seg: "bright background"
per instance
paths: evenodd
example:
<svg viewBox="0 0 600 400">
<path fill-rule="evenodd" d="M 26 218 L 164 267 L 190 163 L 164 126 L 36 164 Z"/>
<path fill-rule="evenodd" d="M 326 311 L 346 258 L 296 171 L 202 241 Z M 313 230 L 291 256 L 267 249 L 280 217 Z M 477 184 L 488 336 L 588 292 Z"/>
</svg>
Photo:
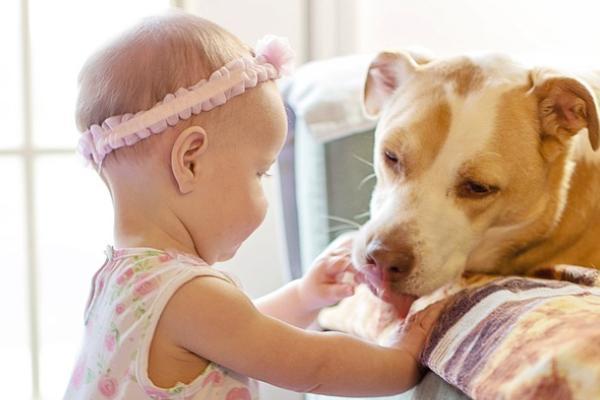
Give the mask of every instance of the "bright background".
<svg viewBox="0 0 600 400">
<path fill-rule="evenodd" d="M 0 135 L 0 238 L 4 275 L 0 282 L 0 315 L 5 319 L 0 334 L 0 382 L 3 399 L 61 399 L 78 349 L 82 325 L 82 314 L 92 274 L 102 263 L 104 245 L 111 243 L 111 205 L 108 193 L 93 172 L 82 167 L 73 153 L 78 134 L 73 120 L 77 73 L 85 59 L 97 46 L 141 17 L 162 11 L 170 6 L 179 6 L 219 23 L 251 44 L 267 32 L 288 36 L 297 51 L 299 62 L 344 54 L 415 45 L 426 47 L 439 56 L 472 51 L 505 52 L 523 58 L 583 66 L 600 66 L 595 40 L 600 37 L 599 5 L 589 1 L 458 0 L 451 2 L 437 0 L 206 0 L 7 0 L 0 3 L 0 119 L 4 125 Z M 265 185 L 271 207 L 265 223 L 240 250 L 236 258 L 223 266 L 238 275 L 253 298 L 275 289 L 288 279 L 277 175 Z M 265 399 L 297 399 L 301 396 L 265 387 Z"/>
</svg>

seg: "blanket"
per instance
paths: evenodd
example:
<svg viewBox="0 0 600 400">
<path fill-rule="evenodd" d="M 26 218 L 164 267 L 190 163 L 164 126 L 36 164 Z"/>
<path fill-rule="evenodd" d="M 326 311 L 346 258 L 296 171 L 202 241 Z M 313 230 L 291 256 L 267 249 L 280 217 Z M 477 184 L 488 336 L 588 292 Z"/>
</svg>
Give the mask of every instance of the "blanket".
<svg viewBox="0 0 600 400">
<path fill-rule="evenodd" d="M 418 300 L 412 305 L 411 314 L 446 296 L 453 296 L 451 301 L 433 328 L 422 355 L 422 364 L 473 399 L 600 399 L 600 271 L 576 266 L 557 265 L 538 269 L 529 277 L 509 276 L 467 275 L 460 280 Z M 375 342 L 384 343 L 401 328 L 402 321 L 397 320 L 393 309 L 373 295 L 366 287 L 358 287 L 354 296 L 344 300 L 334 307 L 323 310 L 319 316 L 319 323 L 322 328 L 347 332 Z"/>
</svg>

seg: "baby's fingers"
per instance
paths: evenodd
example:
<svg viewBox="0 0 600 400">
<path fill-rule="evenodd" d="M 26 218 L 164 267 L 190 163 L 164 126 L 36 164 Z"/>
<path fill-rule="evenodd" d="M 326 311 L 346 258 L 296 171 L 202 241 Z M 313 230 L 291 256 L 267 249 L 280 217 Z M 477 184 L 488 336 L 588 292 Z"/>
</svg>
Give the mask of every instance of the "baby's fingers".
<svg viewBox="0 0 600 400">
<path fill-rule="evenodd" d="M 432 328 L 440 315 L 444 310 L 448 300 L 443 300 L 430 305 L 425 309 L 409 317 L 404 324 L 400 335 L 398 345 L 404 348 L 418 360 L 425 344 L 425 342 Z"/>
<path fill-rule="evenodd" d="M 330 259 L 328 264 L 325 269 L 327 274 L 330 276 L 337 276 L 342 273 L 347 271 L 350 272 L 354 272 L 354 268 L 353 268 L 351 259 L 346 256 L 335 256 Z"/>
<path fill-rule="evenodd" d="M 325 292 L 326 290 L 325 296 L 331 304 L 335 303 L 341 300 L 354 294 L 354 286 L 349 284 L 331 284 L 326 287 Z"/>
<path fill-rule="evenodd" d="M 417 333 L 424 338 L 426 337 L 441 314 L 444 310 L 449 300 L 448 299 L 444 299 L 433 304 L 421 311 L 409 317 L 404 326 L 404 330 L 407 334 L 411 333 Z"/>
</svg>

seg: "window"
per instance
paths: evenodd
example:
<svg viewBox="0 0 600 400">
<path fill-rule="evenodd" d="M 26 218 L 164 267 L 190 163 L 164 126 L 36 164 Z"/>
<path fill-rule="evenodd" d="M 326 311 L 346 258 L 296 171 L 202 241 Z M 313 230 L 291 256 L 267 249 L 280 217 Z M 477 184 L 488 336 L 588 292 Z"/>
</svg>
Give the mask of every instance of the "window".
<svg viewBox="0 0 600 400">
<path fill-rule="evenodd" d="M 101 185 L 93 170 L 84 168 L 75 155 L 75 148 L 78 136 L 74 121 L 74 110 L 77 87 L 77 74 L 86 58 L 103 43 L 142 17 L 161 12 L 170 6 L 169 0 L 148 0 L 67 1 L 22 0 L 3 2 L 0 14 L 0 45 L 3 55 L 0 65 L 2 95 L 0 99 L 0 119 L 4 122 L 0 137 L 0 178 L 2 182 L 0 201 L 0 246 L 4 258 L 3 269 L 9 273 L 0 282 L 0 310 L 6 322 L 0 334 L 0 353 L 5 359 L 0 365 L 0 376 L 4 377 L 3 398 L 62 398 L 76 357 L 83 330 L 83 312 L 92 275 L 104 260 L 102 244 L 112 242 L 112 214 L 109 194 Z"/>
</svg>

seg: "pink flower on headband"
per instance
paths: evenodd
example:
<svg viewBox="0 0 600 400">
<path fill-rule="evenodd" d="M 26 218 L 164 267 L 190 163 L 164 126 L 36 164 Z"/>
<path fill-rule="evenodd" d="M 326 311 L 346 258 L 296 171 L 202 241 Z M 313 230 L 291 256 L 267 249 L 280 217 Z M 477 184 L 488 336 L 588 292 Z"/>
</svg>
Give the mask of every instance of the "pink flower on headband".
<svg viewBox="0 0 600 400">
<path fill-rule="evenodd" d="M 272 35 L 268 35 L 257 42 L 255 51 L 257 59 L 261 59 L 274 66 L 277 71 L 282 75 L 286 75 L 291 73 L 293 68 L 293 62 L 295 55 L 293 50 L 291 47 L 287 38 L 279 37 Z"/>
</svg>

